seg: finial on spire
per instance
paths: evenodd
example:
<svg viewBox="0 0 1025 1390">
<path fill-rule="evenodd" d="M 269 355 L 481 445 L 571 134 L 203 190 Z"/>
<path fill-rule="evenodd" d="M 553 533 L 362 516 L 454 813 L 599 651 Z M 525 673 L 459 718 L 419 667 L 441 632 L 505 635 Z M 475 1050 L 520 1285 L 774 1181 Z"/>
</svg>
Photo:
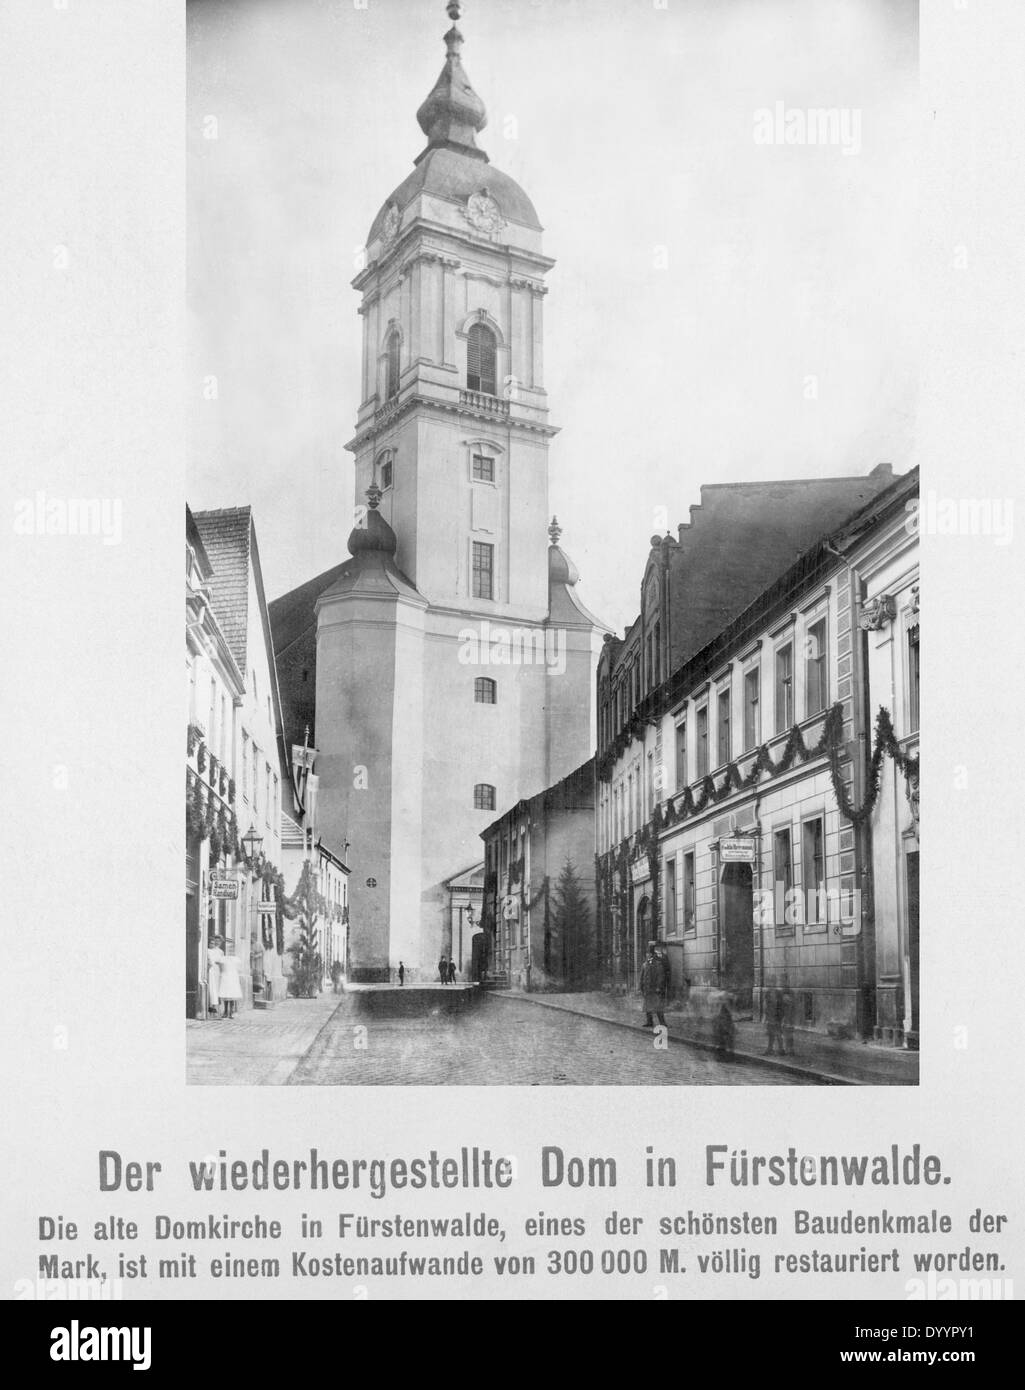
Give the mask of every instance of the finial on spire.
<svg viewBox="0 0 1025 1390">
<path fill-rule="evenodd" d="M 368 504 L 371 510 L 376 510 L 383 494 L 377 482 L 377 462 L 375 458 L 372 467 L 372 477 L 371 482 L 365 494 L 367 498 Z"/>
<path fill-rule="evenodd" d="M 557 522 L 557 517 L 553 515 L 551 524 L 548 529 L 548 533 L 552 545 L 557 545 L 562 533 L 562 529 Z"/>
<path fill-rule="evenodd" d="M 474 91 L 461 65 L 460 52 L 464 39 L 456 24 L 462 12 L 461 0 L 450 0 L 445 9 L 453 24 L 444 37 L 446 48 L 446 63 L 432 91 L 417 113 L 418 122 L 428 138 L 428 150 L 436 148 L 454 148 L 486 162 L 487 156 L 476 147 L 475 136 L 486 124 L 486 111 L 483 103 Z"/>
</svg>

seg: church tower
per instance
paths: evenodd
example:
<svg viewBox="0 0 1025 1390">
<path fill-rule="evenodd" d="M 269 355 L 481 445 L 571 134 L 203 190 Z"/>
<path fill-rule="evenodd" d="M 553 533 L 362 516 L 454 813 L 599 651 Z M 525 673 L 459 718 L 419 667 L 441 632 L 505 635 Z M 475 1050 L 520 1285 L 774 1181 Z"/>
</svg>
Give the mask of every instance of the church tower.
<svg viewBox="0 0 1025 1390">
<path fill-rule="evenodd" d="M 427 142 L 409 174 L 384 203 L 368 232 L 366 265 L 355 280 L 363 331 L 362 388 L 353 451 L 359 507 L 349 546 L 351 557 L 316 599 L 316 727 L 321 821 L 326 838 L 349 843 L 352 978 L 385 979 L 401 958 L 412 978 L 432 973 L 440 954 L 454 951 L 446 883 L 481 860 L 480 832 L 505 809 L 562 777 L 587 760 L 594 748 L 594 671 L 604 629 L 573 593 L 578 572 L 559 546 L 559 527 L 548 525 L 548 444 L 553 435 L 543 378 L 543 279 L 554 263 L 543 254 L 540 222 L 529 198 L 475 143 L 487 115 L 461 64 L 460 5 L 452 2 L 444 68 L 416 116 Z"/>
</svg>

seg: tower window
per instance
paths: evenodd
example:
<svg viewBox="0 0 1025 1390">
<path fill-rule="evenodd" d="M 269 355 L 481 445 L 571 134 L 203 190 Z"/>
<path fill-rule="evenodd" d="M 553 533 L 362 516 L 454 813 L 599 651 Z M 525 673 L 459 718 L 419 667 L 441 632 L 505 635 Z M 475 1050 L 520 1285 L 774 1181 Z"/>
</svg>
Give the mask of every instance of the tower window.
<svg viewBox="0 0 1025 1390">
<path fill-rule="evenodd" d="M 485 325 L 477 323 L 470 328 L 468 336 L 467 365 L 467 386 L 469 390 L 476 391 L 491 395 L 496 395 L 496 339 L 494 333 Z"/>
<path fill-rule="evenodd" d="M 490 784 L 476 784 L 474 788 L 474 808 L 481 810 L 496 810 L 496 788 Z"/>
<path fill-rule="evenodd" d="M 493 554 L 494 548 L 490 543 L 480 542 L 473 542 L 472 569 L 472 597 L 488 599 L 493 599 Z"/>
<path fill-rule="evenodd" d="M 400 337 L 398 331 L 392 331 L 388 337 L 386 347 L 386 398 L 391 399 L 398 393 L 399 387 L 400 357 Z"/>
<path fill-rule="evenodd" d="M 382 490 L 386 490 L 392 486 L 393 480 L 393 460 L 389 457 L 383 460 L 380 467 L 380 485 Z"/>
<path fill-rule="evenodd" d="M 495 482 L 494 458 L 484 455 L 474 454 L 472 461 L 472 480 L 491 483 Z"/>
<path fill-rule="evenodd" d="M 483 677 L 477 677 L 474 683 L 474 702 L 495 705 L 497 696 L 497 686 L 494 679 Z"/>
</svg>

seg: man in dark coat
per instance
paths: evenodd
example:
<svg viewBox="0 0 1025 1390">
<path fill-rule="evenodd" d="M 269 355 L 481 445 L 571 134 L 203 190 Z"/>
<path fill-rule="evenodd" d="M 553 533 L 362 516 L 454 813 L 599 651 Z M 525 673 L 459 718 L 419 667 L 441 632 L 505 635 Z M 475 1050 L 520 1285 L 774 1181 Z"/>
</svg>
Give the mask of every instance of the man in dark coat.
<svg viewBox="0 0 1025 1390">
<path fill-rule="evenodd" d="M 648 947 L 648 952 L 640 973 L 640 988 L 643 998 L 646 1020 L 645 1027 L 654 1027 L 652 1015 L 656 1014 L 659 1026 L 666 1027 L 666 1021 L 664 1015 L 668 993 L 668 964 L 662 956 L 657 953 L 657 942 L 651 941 Z"/>
</svg>

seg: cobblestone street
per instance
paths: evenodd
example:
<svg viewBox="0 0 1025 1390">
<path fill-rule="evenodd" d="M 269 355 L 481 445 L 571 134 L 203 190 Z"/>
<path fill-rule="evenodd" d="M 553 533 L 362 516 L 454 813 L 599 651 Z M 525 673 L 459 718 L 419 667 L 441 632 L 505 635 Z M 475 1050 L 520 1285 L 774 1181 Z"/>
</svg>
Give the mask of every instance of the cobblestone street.
<svg viewBox="0 0 1025 1390">
<path fill-rule="evenodd" d="M 524 1000 L 488 998 L 459 1016 L 370 1017 L 359 1011 L 349 995 L 288 1078 L 288 1084 L 311 1085 L 494 1085 L 800 1085 L 812 1082 L 741 1062 L 726 1063 L 711 1054 L 672 1042 L 665 1051 L 656 1049 L 650 1034 L 609 1022 L 542 1008 Z"/>
</svg>

